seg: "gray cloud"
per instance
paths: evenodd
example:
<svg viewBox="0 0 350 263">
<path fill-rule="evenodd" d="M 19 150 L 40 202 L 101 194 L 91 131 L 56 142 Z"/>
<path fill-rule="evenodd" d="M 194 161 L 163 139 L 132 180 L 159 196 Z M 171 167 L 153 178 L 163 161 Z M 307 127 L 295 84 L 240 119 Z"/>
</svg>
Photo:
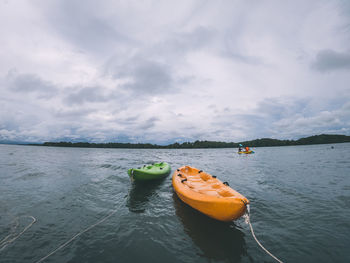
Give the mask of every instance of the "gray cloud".
<svg viewBox="0 0 350 263">
<path fill-rule="evenodd" d="M 157 43 L 154 47 L 150 47 L 150 51 L 153 53 L 168 57 L 176 56 L 181 59 L 183 58 L 182 56 L 191 51 L 195 50 L 199 50 L 212 44 L 218 36 L 218 32 L 214 29 L 202 26 L 198 26 L 189 32 L 176 32 L 172 34 L 167 38 Z"/>
<path fill-rule="evenodd" d="M 10 90 L 15 92 L 22 93 L 35 93 L 41 98 L 49 98 L 55 95 L 58 91 L 57 87 L 50 82 L 42 79 L 37 75 L 33 74 L 21 74 L 14 70 L 10 70 L 6 77 L 6 82 Z"/>
<path fill-rule="evenodd" d="M 145 121 L 140 125 L 138 127 L 139 129 L 144 130 L 148 130 L 154 127 L 155 126 L 157 121 L 159 121 L 159 118 L 155 117 L 152 117 L 150 118 Z"/>
<path fill-rule="evenodd" d="M 267 117 L 271 120 L 278 120 L 282 118 L 287 117 L 297 112 L 301 114 L 305 114 L 307 110 L 308 105 L 312 99 L 308 98 L 303 98 L 299 99 L 293 98 L 266 98 L 258 103 L 255 111 L 261 115 Z"/>
<path fill-rule="evenodd" d="M 82 108 L 84 109 L 75 109 L 71 110 L 61 109 L 54 111 L 53 115 L 58 118 L 61 118 L 66 120 L 73 119 L 77 120 L 76 119 L 88 116 L 91 113 L 95 111 L 92 109 L 88 109 Z"/>
<path fill-rule="evenodd" d="M 169 43 L 170 45 L 174 45 L 175 48 L 179 50 L 191 50 L 195 49 L 197 50 L 203 47 L 207 46 L 213 42 L 217 36 L 218 32 L 215 30 L 208 27 L 200 26 L 198 26 L 190 32 L 186 33 L 178 33 L 175 37 L 174 39 L 170 39 Z"/>
<path fill-rule="evenodd" d="M 67 0 L 63 0 L 55 3 L 51 2 L 45 12 L 52 28 L 70 42 L 74 44 L 77 49 L 86 52 L 91 52 L 105 54 L 121 44 L 125 45 L 126 44 L 130 45 L 132 41 L 130 39 L 127 35 L 119 32 L 107 18 L 102 18 L 95 12 L 98 8 L 96 1 L 85 1 L 83 6 L 80 1 L 74 0 L 73 1 Z"/>
<path fill-rule="evenodd" d="M 120 119 L 117 121 L 123 123 L 128 124 L 132 124 L 137 123 L 137 120 L 138 122 L 140 116 L 130 116 L 132 117 L 127 117 L 127 118 L 120 120 Z"/>
<path fill-rule="evenodd" d="M 317 53 L 315 61 L 312 64 L 312 68 L 321 72 L 325 72 L 329 71 L 340 70 L 344 69 L 345 70 L 350 70 L 350 53 L 339 52 L 332 50 L 328 49 L 326 50 L 322 50 Z"/>
<path fill-rule="evenodd" d="M 227 52 L 223 52 L 222 55 L 231 59 L 235 60 L 235 61 L 243 63 L 256 65 L 264 63 L 262 62 L 264 61 L 260 58 L 256 56 L 251 56 L 243 54 L 237 52 L 229 51 L 225 51 Z"/>
<path fill-rule="evenodd" d="M 111 100 L 113 97 L 109 95 L 105 94 L 105 90 L 99 87 L 87 87 L 81 88 L 76 91 L 77 87 L 72 87 L 71 89 L 67 88 L 66 90 L 67 94 L 70 90 L 74 91 L 66 96 L 63 101 L 68 105 L 80 105 L 85 103 L 104 102 Z"/>
<path fill-rule="evenodd" d="M 131 59 L 120 65 L 113 65 L 108 71 L 113 71 L 113 77 L 117 79 L 125 79 L 128 81 L 121 86 L 124 90 L 131 91 L 135 95 L 154 95 L 172 92 L 175 92 L 173 73 L 170 67 L 166 64 L 157 61 L 136 57 Z"/>
</svg>

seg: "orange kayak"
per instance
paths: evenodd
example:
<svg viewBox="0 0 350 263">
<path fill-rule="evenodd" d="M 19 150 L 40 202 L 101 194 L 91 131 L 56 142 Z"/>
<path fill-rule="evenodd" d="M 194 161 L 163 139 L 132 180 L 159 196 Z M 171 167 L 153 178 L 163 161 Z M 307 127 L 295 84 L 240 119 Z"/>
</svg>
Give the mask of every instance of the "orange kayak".
<svg viewBox="0 0 350 263">
<path fill-rule="evenodd" d="M 222 221 L 229 221 L 236 220 L 244 214 L 246 210 L 246 204 L 249 204 L 249 200 L 228 186 L 228 183 L 224 183 L 215 177 L 201 170 L 188 166 L 184 166 L 175 171 L 172 178 L 172 183 L 176 193 L 181 200 L 193 208 L 212 218 Z"/>
</svg>

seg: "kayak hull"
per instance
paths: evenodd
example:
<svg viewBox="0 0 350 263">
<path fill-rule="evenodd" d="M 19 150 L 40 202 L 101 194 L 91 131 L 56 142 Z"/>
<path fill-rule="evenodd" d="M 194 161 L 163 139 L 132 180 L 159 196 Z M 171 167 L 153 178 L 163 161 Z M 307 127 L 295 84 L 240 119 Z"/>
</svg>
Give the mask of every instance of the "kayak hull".
<svg viewBox="0 0 350 263">
<path fill-rule="evenodd" d="M 255 153 L 255 152 L 251 150 L 249 151 L 241 151 L 237 153 L 239 154 L 250 154 Z"/>
<path fill-rule="evenodd" d="M 172 179 L 173 186 L 176 193 L 181 200 L 193 208 L 210 217 L 222 221 L 227 221 L 225 222 L 236 220 L 244 214 L 246 210 L 246 206 L 249 202 L 249 200 L 216 178 L 195 168 L 189 166 L 185 166 L 178 169 L 174 173 Z"/>
<path fill-rule="evenodd" d="M 154 180 L 161 179 L 169 175 L 171 171 L 171 168 L 169 164 L 164 162 L 160 162 L 162 163 L 157 163 L 150 165 L 144 165 L 143 167 L 137 168 L 131 168 L 128 170 L 128 174 L 132 180 L 139 181 L 149 181 Z"/>
</svg>

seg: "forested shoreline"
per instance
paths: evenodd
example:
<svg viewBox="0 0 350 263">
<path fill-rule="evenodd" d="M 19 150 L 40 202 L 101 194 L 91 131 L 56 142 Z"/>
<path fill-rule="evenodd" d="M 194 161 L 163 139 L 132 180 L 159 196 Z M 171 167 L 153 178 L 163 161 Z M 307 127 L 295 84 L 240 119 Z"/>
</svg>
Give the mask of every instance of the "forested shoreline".
<svg viewBox="0 0 350 263">
<path fill-rule="evenodd" d="M 237 142 L 202 141 L 175 143 L 167 145 L 159 145 L 147 143 L 120 143 L 116 142 L 104 143 L 75 142 L 45 142 L 42 144 L 31 144 L 29 145 L 42 146 L 69 147 L 100 148 L 126 148 L 143 149 L 141 148 L 150 149 L 181 149 L 204 148 L 237 148 L 240 143 L 244 146 L 255 147 L 287 146 L 298 145 L 325 144 L 334 143 L 339 143 L 350 142 L 350 136 L 342 135 L 337 135 L 321 134 L 298 139 L 299 140 L 283 140 L 267 138 L 264 138 L 247 141 Z"/>
</svg>

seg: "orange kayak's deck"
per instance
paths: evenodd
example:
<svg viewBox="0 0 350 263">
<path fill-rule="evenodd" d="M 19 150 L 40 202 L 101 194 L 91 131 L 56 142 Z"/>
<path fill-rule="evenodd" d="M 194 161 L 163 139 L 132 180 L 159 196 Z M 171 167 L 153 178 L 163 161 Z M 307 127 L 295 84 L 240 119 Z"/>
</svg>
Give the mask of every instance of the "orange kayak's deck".
<svg viewBox="0 0 350 263">
<path fill-rule="evenodd" d="M 249 204 L 249 201 L 245 197 L 215 177 L 203 171 L 187 166 L 180 168 L 177 173 L 181 175 L 181 179 L 182 183 L 195 192 L 202 194 L 220 198 L 235 198 L 246 199 Z"/>
</svg>

